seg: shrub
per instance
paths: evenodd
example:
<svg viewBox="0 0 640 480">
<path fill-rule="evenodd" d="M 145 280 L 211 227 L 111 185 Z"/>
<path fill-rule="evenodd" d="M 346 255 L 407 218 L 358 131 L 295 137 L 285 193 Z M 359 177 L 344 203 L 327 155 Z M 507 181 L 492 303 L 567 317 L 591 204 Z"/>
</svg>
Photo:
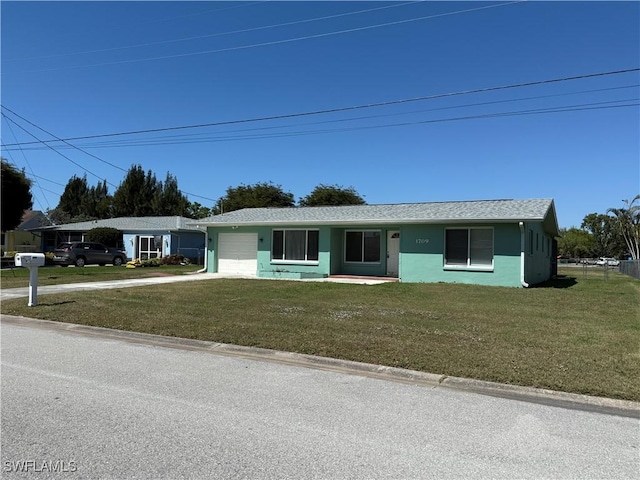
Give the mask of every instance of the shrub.
<svg viewBox="0 0 640 480">
<path fill-rule="evenodd" d="M 172 254 L 162 258 L 162 264 L 167 265 L 176 265 L 189 264 L 190 262 L 188 258 L 178 254 Z"/>
<path fill-rule="evenodd" d="M 107 246 L 112 247 L 116 247 L 120 244 L 122 239 L 122 235 L 120 231 L 114 228 L 106 227 L 99 227 L 91 229 L 87 232 L 86 236 L 86 240 L 90 242 L 94 242 L 101 243 Z"/>
<path fill-rule="evenodd" d="M 158 258 L 152 258 L 150 259 L 146 259 L 141 261 L 140 263 L 142 267 L 159 267 L 162 263 L 162 259 Z"/>
</svg>

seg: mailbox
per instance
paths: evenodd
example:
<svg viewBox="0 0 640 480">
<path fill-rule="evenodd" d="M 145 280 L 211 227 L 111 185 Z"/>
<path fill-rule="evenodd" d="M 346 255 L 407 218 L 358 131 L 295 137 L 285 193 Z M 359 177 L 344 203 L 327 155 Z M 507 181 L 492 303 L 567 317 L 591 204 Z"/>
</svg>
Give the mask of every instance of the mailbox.
<svg viewBox="0 0 640 480">
<path fill-rule="evenodd" d="M 41 253 L 17 253 L 14 258 L 15 266 L 28 268 L 30 273 L 29 286 L 29 299 L 28 306 L 33 306 L 37 305 L 37 295 L 38 273 L 38 267 L 41 267 L 45 265 L 45 255 Z"/>
<path fill-rule="evenodd" d="M 17 253 L 15 256 L 15 266 L 19 266 L 29 268 L 37 267 L 41 267 L 45 265 L 45 255 L 41 253 Z"/>
</svg>

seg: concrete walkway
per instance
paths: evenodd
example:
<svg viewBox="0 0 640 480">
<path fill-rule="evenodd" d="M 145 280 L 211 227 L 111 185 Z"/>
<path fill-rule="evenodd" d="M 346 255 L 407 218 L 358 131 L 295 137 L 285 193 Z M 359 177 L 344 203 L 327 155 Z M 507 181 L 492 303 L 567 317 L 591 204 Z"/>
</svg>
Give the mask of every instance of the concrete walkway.
<svg viewBox="0 0 640 480">
<path fill-rule="evenodd" d="M 197 274 L 178 275 L 132 279 L 76 283 L 54 285 L 38 286 L 37 291 L 38 295 L 56 294 L 90 290 L 125 288 L 160 284 L 206 280 L 230 278 L 259 279 L 257 277 L 211 273 L 195 273 Z M 360 277 L 328 277 L 330 278 L 294 280 L 299 281 L 328 282 L 370 285 L 388 283 L 388 279 Z M 29 296 L 29 287 L 21 287 L 23 288 L 5 289 L 0 289 L 0 300 L 5 300 L 17 298 L 25 298 Z"/>
</svg>

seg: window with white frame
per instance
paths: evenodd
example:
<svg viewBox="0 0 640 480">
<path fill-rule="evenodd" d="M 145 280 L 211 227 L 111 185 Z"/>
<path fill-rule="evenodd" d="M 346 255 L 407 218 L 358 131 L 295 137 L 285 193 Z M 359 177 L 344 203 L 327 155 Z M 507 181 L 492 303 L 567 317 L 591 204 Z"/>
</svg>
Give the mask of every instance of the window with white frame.
<svg viewBox="0 0 640 480">
<path fill-rule="evenodd" d="M 466 268 L 489 269 L 493 267 L 493 228 L 451 228 L 445 230 L 445 248 L 444 263 L 445 267 L 458 268 L 462 269 Z"/>
<path fill-rule="evenodd" d="M 278 261 L 313 262 L 317 262 L 319 258 L 319 230 L 314 230 L 280 229 L 282 230 L 273 230 L 272 239 L 272 261 Z"/>
<path fill-rule="evenodd" d="M 147 259 L 156 258 L 162 257 L 162 241 L 158 242 L 154 241 L 156 240 L 154 236 L 139 236 L 138 239 L 138 257 L 143 260 Z"/>
<path fill-rule="evenodd" d="M 380 263 L 381 231 L 366 230 L 361 231 L 345 231 L 345 262 L 372 263 Z"/>
</svg>

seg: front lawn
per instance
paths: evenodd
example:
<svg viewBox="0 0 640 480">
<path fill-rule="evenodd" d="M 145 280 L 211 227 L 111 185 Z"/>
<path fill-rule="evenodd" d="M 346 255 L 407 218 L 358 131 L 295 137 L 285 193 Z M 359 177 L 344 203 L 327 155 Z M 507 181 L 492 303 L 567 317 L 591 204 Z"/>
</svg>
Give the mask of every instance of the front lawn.
<svg viewBox="0 0 640 480">
<path fill-rule="evenodd" d="M 168 275 L 180 275 L 195 272 L 203 267 L 195 265 L 183 266 L 162 265 L 158 267 L 132 268 L 108 266 L 89 266 L 81 268 L 60 266 L 49 266 L 40 268 L 38 274 L 38 285 L 49 285 L 87 282 L 150 277 Z M 25 287 L 29 287 L 29 270 L 25 268 L 15 267 L 0 270 L 0 288 L 5 289 Z"/>
<path fill-rule="evenodd" d="M 2 313 L 112 328 L 312 354 L 419 370 L 441 374 L 640 401 L 640 281 L 615 273 L 604 276 L 587 276 L 568 270 L 569 277 L 551 282 L 543 287 L 525 289 L 446 284 L 413 284 L 391 283 L 373 286 L 282 281 L 226 279 L 87 292 L 59 295 L 41 295 L 37 307 L 27 307 L 25 298 L 2 302 Z"/>
</svg>

